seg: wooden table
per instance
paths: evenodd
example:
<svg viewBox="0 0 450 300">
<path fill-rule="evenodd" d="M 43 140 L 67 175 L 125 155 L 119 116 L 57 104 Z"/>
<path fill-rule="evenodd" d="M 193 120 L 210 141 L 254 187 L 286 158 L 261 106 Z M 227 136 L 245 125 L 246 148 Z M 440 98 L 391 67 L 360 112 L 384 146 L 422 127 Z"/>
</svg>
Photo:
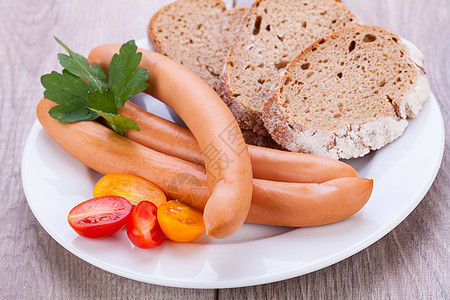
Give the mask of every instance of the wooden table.
<svg viewBox="0 0 450 300">
<path fill-rule="evenodd" d="M 142 0 L 126 1 L 112 0 L 82 0 L 72 1 L 17 0 L 0 2 L 0 100 L 1 109 L 0 132 L 1 187 L 0 232 L 0 299 L 44 299 L 159 298 L 222 299 L 299 298 L 314 299 L 319 298 L 342 299 L 352 298 L 433 299 L 450 299 L 449 256 L 449 179 L 450 154 L 445 150 L 442 166 L 433 185 L 417 208 L 395 229 L 373 245 L 343 261 L 318 271 L 303 276 L 269 284 L 235 289 L 205 290 L 172 288 L 143 283 L 120 277 L 97 268 L 76 257 L 54 241 L 40 225 L 29 208 L 22 189 L 20 168 L 23 148 L 28 131 L 35 120 L 35 107 L 44 92 L 39 80 L 42 74 L 59 68 L 56 55 L 61 50 L 52 37 L 60 37 L 79 53 L 87 54 L 96 45 L 109 42 L 121 43 L 130 39 L 139 39 L 146 36 L 146 27 L 151 15 L 170 0 Z M 447 131 L 447 146 L 450 139 L 449 115 L 450 65 L 450 0 L 345 0 L 345 4 L 367 24 L 382 25 L 417 44 L 426 57 L 426 67 L 433 91 L 441 107 Z M 236 5 L 249 4 L 242 1 L 235 1 Z M 227 1 L 231 8 L 234 1 Z"/>
</svg>

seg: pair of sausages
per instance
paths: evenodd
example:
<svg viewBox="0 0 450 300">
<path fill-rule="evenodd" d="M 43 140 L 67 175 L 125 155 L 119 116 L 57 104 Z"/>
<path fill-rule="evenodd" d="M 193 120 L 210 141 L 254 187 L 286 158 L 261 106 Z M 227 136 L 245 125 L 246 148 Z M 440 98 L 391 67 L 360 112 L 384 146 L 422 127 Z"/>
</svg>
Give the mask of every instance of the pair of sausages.
<svg viewBox="0 0 450 300">
<path fill-rule="evenodd" d="M 147 178 L 165 190 L 170 197 L 180 199 L 204 211 L 204 217 L 208 235 L 218 238 L 224 238 L 235 232 L 245 221 L 264 224 L 300 227 L 327 224 L 347 218 L 357 212 L 369 199 L 373 185 L 372 180 L 356 177 L 356 172 L 349 166 L 340 162 L 319 157 L 286 152 L 245 145 L 234 117 L 213 90 L 192 72 L 166 57 L 151 51 L 139 49 L 143 54 L 140 66 L 149 70 L 149 86 L 147 92 L 166 103 L 176 111 L 192 131 L 151 115 L 130 104 L 126 105 L 121 112 L 133 118 L 141 128 L 140 132 L 127 132 L 128 138 L 122 137 L 96 122 L 88 121 L 69 124 L 60 123 L 49 116 L 48 111 L 55 104 L 44 98 L 38 106 L 37 115 L 44 128 L 66 151 L 89 167 L 103 174 L 118 172 L 131 174 Z M 89 59 L 107 69 L 112 56 L 119 51 L 119 45 L 104 45 L 96 48 L 91 52 Z"/>
</svg>

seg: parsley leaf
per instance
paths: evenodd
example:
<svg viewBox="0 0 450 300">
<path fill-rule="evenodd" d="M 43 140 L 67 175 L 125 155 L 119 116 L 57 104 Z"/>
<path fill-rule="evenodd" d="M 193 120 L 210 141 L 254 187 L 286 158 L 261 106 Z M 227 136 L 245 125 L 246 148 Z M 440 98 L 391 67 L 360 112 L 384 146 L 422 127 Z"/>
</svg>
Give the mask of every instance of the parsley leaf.
<svg viewBox="0 0 450 300">
<path fill-rule="evenodd" d="M 70 50 L 62 41 L 55 37 L 56 41 L 68 52 L 70 56 L 63 54 L 59 53 L 58 56 L 61 65 L 67 70 L 74 75 L 84 79 L 88 82 L 90 87 L 95 90 L 105 90 L 106 86 L 106 82 L 102 81 L 97 75 L 90 67 L 89 61 L 85 57 Z M 97 64 L 96 68 L 100 67 Z M 106 72 L 102 71 L 106 74 Z"/>
<path fill-rule="evenodd" d="M 91 67 L 94 74 L 100 81 L 104 87 L 105 89 L 105 90 L 109 88 L 108 80 L 108 76 L 105 70 L 100 66 L 96 63 L 92 63 L 92 65 Z"/>
<path fill-rule="evenodd" d="M 79 101 L 73 101 L 75 102 L 61 104 L 53 107 L 50 109 L 49 114 L 52 117 L 62 123 L 69 123 L 81 121 L 93 120 L 97 119 L 100 115 L 96 112 L 91 110 L 85 102 Z"/>
<path fill-rule="evenodd" d="M 44 96 L 48 99 L 59 104 L 66 103 L 74 101 L 85 100 L 87 105 L 87 96 L 89 88 L 84 81 L 68 72 L 67 70 L 63 70 L 62 74 L 53 71 L 49 74 L 43 75 L 41 78 L 41 82 L 45 89 Z"/>
<path fill-rule="evenodd" d="M 146 82 L 149 76 L 148 71 L 144 69 L 137 69 L 143 54 L 136 52 L 137 48 L 133 39 L 122 46 L 119 53 L 113 56 L 108 74 L 101 66 L 95 63 L 91 65 L 85 57 L 72 51 L 61 41 L 55 37 L 56 41 L 70 54 L 58 54 L 58 59 L 64 68 L 62 73 L 52 72 L 41 77 L 41 83 L 45 89 L 44 96 L 48 99 L 58 104 L 49 111 L 49 115 L 61 122 L 68 123 L 96 119 L 100 117 L 104 118 L 109 127 L 119 134 L 124 135 L 127 129 L 140 130 L 137 124 L 131 119 L 123 115 L 118 114 L 118 108 L 123 106 L 130 97 L 145 90 L 149 86 Z"/>
<path fill-rule="evenodd" d="M 125 130 L 127 129 L 140 130 L 138 126 L 132 119 L 127 117 L 127 116 L 119 114 L 113 114 L 104 112 L 91 108 L 91 110 L 97 113 L 103 117 L 107 122 L 110 127 L 115 131 L 123 136 L 125 135 Z"/>
<path fill-rule="evenodd" d="M 99 91 L 89 92 L 88 97 L 87 101 L 88 101 L 90 107 L 95 108 L 95 109 L 106 113 L 117 114 L 117 107 L 115 104 L 115 100 L 112 91 L 108 90 L 103 94 Z"/>
<path fill-rule="evenodd" d="M 117 107 L 122 107 L 127 100 L 132 96 L 145 90 L 149 86 L 146 82 L 149 76 L 146 69 L 136 69 L 142 57 L 142 53 L 136 53 L 137 48 L 134 41 L 129 41 L 121 46 L 119 54 L 115 54 L 112 59 L 109 70 L 109 84 L 114 94 Z"/>
<path fill-rule="evenodd" d="M 44 95 L 46 98 L 58 104 L 49 111 L 49 114 L 54 118 L 61 122 L 65 123 L 88 120 L 95 120 L 100 115 L 88 109 L 88 94 L 89 88 L 84 81 L 68 72 L 67 70 L 63 70 L 62 75 L 54 71 L 41 77 L 41 83 L 46 88 Z"/>
</svg>

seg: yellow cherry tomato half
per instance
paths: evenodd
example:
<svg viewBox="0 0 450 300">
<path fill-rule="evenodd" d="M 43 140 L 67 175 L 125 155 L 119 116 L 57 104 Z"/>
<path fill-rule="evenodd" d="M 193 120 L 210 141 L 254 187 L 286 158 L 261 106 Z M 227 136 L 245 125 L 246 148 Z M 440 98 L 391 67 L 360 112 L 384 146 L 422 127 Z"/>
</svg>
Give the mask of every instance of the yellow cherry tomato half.
<svg viewBox="0 0 450 300">
<path fill-rule="evenodd" d="M 189 206 L 181 201 L 175 200 L 170 200 L 158 206 L 157 218 L 161 228 L 167 238 L 177 242 L 189 242 L 194 240 L 201 236 L 205 230 L 205 226 L 203 220 L 203 214 L 201 211 Z"/>
<path fill-rule="evenodd" d="M 137 206 L 142 201 L 148 201 L 153 202 L 157 207 L 167 200 L 164 192 L 157 186 L 144 178 L 132 175 L 119 173 L 111 173 L 102 177 L 96 184 L 93 191 L 94 197 L 109 196 L 120 196 L 128 200 L 133 206 Z"/>
</svg>

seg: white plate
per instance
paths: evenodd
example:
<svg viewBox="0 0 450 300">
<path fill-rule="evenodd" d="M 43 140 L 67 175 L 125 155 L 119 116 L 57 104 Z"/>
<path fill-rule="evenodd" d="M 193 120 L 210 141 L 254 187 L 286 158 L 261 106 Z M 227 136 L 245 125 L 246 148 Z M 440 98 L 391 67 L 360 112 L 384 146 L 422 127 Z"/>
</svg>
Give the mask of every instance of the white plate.
<svg viewBox="0 0 450 300">
<path fill-rule="evenodd" d="M 76 204 L 92 197 L 92 188 L 101 175 L 89 169 L 69 155 L 49 137 L 36 120 L 26 141 L 22 164 L 22 180 L 29 206 L 42 226 L 55 240 L 72 253 L 84 260 L 104 270 L 139 281 L 168 286 L 192 288 L 226 288 L 256 285 L 287 279 L 320 269 L 340 261 L 367 247 L 385 235 L 409 215 L 425 195 L 434 180 L 441 162 L 444 148 L 444 126 L 441 113 L 433 94 L 416 119 L 411 121 L 403 136 L 389 145 L 362 158 L 347 161 L 359 172 L 360 176 L 374 179 L 374 190 L 371 198 L 365 207 L 355 215 L 341 222 L 320 227 L 295 229 L 251 224 L 246 224 L 232 237 L 218 241 L 203 236 L 195 242 L 185 244 L 165 241 L 162 246 L 148 250 L 137 249 L 129 242 L 124 230 L 104 239 L 93 240 L 80 237 L 68 226 L 67 215 Z M 177 120 L 176 115 L 164 105 L 147 95 L 140 94 L 132 100 L 154 113 L 171 120 Z"/>
</svg>

